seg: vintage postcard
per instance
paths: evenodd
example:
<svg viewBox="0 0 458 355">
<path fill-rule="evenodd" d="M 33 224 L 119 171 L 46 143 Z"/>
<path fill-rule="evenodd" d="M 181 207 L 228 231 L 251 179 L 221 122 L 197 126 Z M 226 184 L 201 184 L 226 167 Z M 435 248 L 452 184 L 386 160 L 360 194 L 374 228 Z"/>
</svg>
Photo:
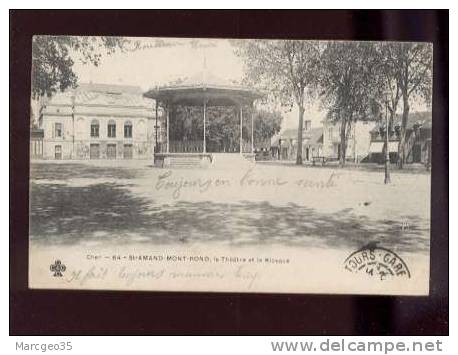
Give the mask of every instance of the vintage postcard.
<svg viewBox="0 0 458 355">
<path fill-rule="evenodd" d="M 37 36 L 33 37 L 31 93 L 29 287 L 35 289 L 74 289 L 275 293 L 429 295 L 431 169 L 432 95 L 432 43 L 388 42 L 150 38 L 79 36 Z"/>
</svg>

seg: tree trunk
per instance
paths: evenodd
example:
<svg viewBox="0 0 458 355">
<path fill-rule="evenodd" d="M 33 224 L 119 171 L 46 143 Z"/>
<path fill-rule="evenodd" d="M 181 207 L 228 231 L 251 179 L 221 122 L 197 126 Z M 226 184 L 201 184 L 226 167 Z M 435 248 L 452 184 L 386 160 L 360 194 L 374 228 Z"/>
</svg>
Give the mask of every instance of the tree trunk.
<svg viewBox="0 0 458 355">
<path fill-rule="evenodd" d="M 406 137 L 406 130 L 408 119 L 410 107 L 409 105 L 407 93 L 403 92 L 403 111 L 401 124 L 400 131 L 400 139 L 398 149 L 398 166 L 401 170 L 402 169 L 405 163 L 406 155 L 405 149 Z"/>
<path fill-rule="evenodd" d="M 299 106 L 299 118 L 298 131 L 297 148 L 296 165 L 303 165 L 302 152 L 303 130 L 303 119 L 305 110 L 300 104 Z"/>
<path fill-rule="evenodd" d="M 342 118 L 341 122 L 340 133 L 340 152 L 339 163 L 342 168 L 345 165 L 346 151 L 347 144 L 346 143 L 347 138 L 346 135 L 346 127 L 347 123 L 345 118 Z"/>
</svg>

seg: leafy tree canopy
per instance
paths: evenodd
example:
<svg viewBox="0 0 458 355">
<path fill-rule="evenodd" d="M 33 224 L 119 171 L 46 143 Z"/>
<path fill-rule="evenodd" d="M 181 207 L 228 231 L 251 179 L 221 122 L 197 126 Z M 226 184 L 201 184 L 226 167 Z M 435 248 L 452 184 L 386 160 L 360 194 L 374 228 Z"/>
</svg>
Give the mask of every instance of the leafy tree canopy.
<svg viewBox="0 0 458 355">
<path fill-rule="evenodd" d="M 72 69 L 74 62 L 75 54 L 77 54 L 81 61 L 86 64 L 99 65 L 104 54 L 111 54 L 118 50 L 127 50 L 130 40 L 120 37 L 84 36 L 41 36 L 34 36 L 32 42 L 32 97 L 35 99 L 41 96 L 51 96 L 55 93 L 77 85 L 77 76 Z"/>
<path fill-rule="evenodd" d="M 322 54 L 319 82 L 322 89 L 321 96 L 322 101 L 327 109 L 327 120 L 340 124 L 340 164 L 344 166 L 348 138 L 353 123 L 359 120 L 369 120 L 378 118 L 380 110 L 377 101 L 378 83 L 374 74 L 377 64 L 375 48 L 372 43 L 366 42 L 328 42 Z"/>
<path fill-rule="evenodd" d="M 400 142 L 398 148 L 398 166 L 402 168 L 406 158 L 407 153 L 406 148 L 407 143 L 406 130 L 409 117 L 410 107 L 412 100 L 419 99 L 423 100 L 428 105 L 430 105 L 432 96 L 432 75 L 433 49 L 431 44 L 427 43 L 409 43 L 405 42 L 399 43 L 390 42 L 379 44 L 379 61 L 385 80 L 384 88 L 388 92 L 389 102 L 388 108 L 389 108 L 392 120 L 396 112 L 399 102 L 402 98 L 402 115 L 400 129 Z"/>
<path fill-rule="evenodd" d="M 376 65 L 375 50 L 371 43 L 361 42 L 354 43 L 338 42 L 328 42 L 325 49 L 322 54 L 321 69 L 321 73 L 319 81 L 322 88 L 321 95 L 322 101 L 328 109 L 328 118 L 334 121 L 339 121 L 344 117 L 352 121 L 359 119 L 372 119 L 372 114 L 374 101 L 377 97 L 377 90 L 378 86 L 374 74 L 374 69 Z"/>
<path fill-rule="evenodd" d="M 294 103 L 299 107 L 298 126 L 298 145 L 296 161 L 298 165 L 302 165 L 302 136 L 303 120 L 307 99 L 314 95 L 320 59 L 320 44 L 316 41 L 278 40 L 252 40 L 248 41 L 234 41 L 236 52 L 244 61 L 246 74 L 245 80 L 253 85 L 260 87 L 268 92 L 272 101 L 291 108 Z"/>
</svg>

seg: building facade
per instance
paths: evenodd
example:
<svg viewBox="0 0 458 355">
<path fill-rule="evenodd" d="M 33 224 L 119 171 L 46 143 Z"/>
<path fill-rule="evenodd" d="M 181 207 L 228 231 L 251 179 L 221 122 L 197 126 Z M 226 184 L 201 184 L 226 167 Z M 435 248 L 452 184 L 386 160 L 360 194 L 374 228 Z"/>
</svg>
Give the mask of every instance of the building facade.
<svg viewBox="0 0 458 355">
<path fill-rule="evenodd" d="M 406 163 L 421 163 L 428 167 L 431 165 L 431 149 L 432 127 L 432 114 L 429 110 L 424 112 L 414 112 L 410 113 L 406 129 L 406 141 L 405 145 L 406 159 Z M 371 132 L 371 143 L 369 161 L 377 163 L 383 163 L 385 158 L 384 151 L 384 140 L 385 142 L 384 126 L 377 124 Z M 395 164 L 398 160 L 398 149 L 399 143 L 401 115 L 396 115 L 394 125 L 390 132 L 389 142 L 390 162 Z"/>
<path fill-rule="evenodd" d="M 369 121 L 359 121 L 354 123 L 349 133 L 347 142 L 346 159 L 359 163 L 368 160 L 369 152 L 371 141 L 371 135 L 370 133 L 374 128 L 377 123 Z M 325 120 L 323 123 L 323 156 L 330 160 L 336 160 L 340 159 L 341 152 L 340 123 L 334 123 Z"/>
<path fill-rule="evenodd" d="M 163 135 L 161 120 L 156 121 L 154 100 L 143 97 L 141 88 L 132 86 L 96 84 L 80 84 L 77 89 L 56 94 L 41 109 L 39 121 L 39 126 L 43 131 L 43 158 L 59 160 L 64 159 L 147 159 L 151 158 L 156 144 L 156 135 L 159 143 Z"/>
<path fill-rule="evenodd" d="M 297 129 L 288 129 L 273 137 L 271 141 L 271 151 L 273 159 L 288 160 L 295 160 L 297 155 Z M 303 128 L 302 155 L 303 161 L 312 161 L 314 157 L 318 157 L 322 156 L 323 136 L 323 131 L 322 127 L 312 128 L 311 120 L 305 120 Z"/>
</svg>

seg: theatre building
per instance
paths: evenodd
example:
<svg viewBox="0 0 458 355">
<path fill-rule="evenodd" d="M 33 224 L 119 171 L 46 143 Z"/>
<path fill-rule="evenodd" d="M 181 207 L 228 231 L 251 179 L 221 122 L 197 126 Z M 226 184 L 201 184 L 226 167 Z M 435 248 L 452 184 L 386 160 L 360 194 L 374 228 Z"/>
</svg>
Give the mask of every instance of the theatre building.
<svg viewBox="0 0 458 355">
<path fill-rule="evenodd" d="M 156 136 L 159 142 L 162 135 L 160 120 L 152 119 L 156 117 L 154 100 L 143 97 L 141 88 L 133 86 L 96 84 L 80 84 L 77 89 L 55 94 L 41 109 L 39 120 L 39 126 L 43 131 L 43 159 L 148 159 L 152 157 Z"/>
</svg>

